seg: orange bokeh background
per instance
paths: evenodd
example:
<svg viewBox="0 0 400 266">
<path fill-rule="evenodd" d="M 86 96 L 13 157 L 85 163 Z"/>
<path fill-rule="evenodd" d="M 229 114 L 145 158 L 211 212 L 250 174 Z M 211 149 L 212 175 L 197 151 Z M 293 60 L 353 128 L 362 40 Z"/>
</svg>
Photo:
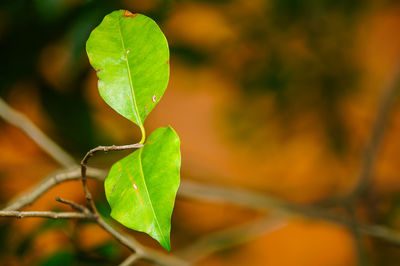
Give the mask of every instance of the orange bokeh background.
<svg viewBox="0 0 400 266">
<path fill-rule="evenodd" d="M 242 188 L 304 204 L 309 204 L 345 194 L 357 185 L 363 151 L 370 135 L 382 92 L 400 58 L 400 5 L 395 1 L 369 1 L 349 19 L 340 10 L 316 12 L 324 22 L 318 30 L 332 33 L 319 37 L 317 48 L 327 54 L 338 53 L 338 65 L 349 62 L 358 74 L 353 86 L 337 96 L 334 104 L 335 116 L 322 115 L 325 104 L 320 102 L 325 88 L 316 77 L 311 83 L 303 80 L 309 74 L 306 63 L 303 67 L 300 62 L 313 62 L 311 72 L 331 66 L 310 44 L 313 37 L 303 25 L 309 18 L 298 16 L 285 31 L 276 26 L 265 24 L 275 1 L 172 1 L 159 23 L 171 46 L 171 74 L 169 86 L 163 98 L 144 124 L 148 132 L 169 124 L 179 133 L 182 144 L 182 179 L 195 180 L 203 183 Z M 348 229 L 322 220 L 313 220 L 297 215 L 286 217 L 287 225 L 201 260 L 198 265 L 299 265 L 350 266 L 360 264 L 354 236 Z M 136 143 L 140 136 L 139 129 L 109 108 L 98 95 L 96 74 L 89 67 L 86 57 L 73 57 L 71 50 L 75 39 L 67 30 L 61 37 L 43 43 L 33 64 L 34 72 L 53 91 L 62 96 L 71 92 L 70 79 L 78 75 L 75 65 L 78 60 L 87 72 L 80 81 L 79 90 L 98 138 L 97 145 Z M 113 240 L 110 236 L 92 224 L 70 221 L 36 232 L 47 221 L 40 219 L 13 220 L 2 217 L 1 222 L 12 234 L 3 241 L 10 247 L 1 253 L 3 265 L 32 265 L 62 250 L 89 251 Z M 379 152 L 368 196 L 374 201 L 374 207 L 361 200 L 355 215 L 361 222 L 382 224 L 395 229 L 400 226 L 400 218 L 393 202 L 400 190 L 400 106 L 396 100 Z M 21 131 L 4 122 L 0 122 L 0 187 L 2 204 L 26 190 L 60 167 Z M 263 213 L 227 204 L 197 201 L 178 198 L 173 216 L 172 235 L 172 253 L 211 233 L 254 220 Z M 46 109 L 40 86 L 31 77 L 10 82 L 2 96 L 13 107 L 23 113 L 79 160 L 84 155 L 82 147 L 75 146 L 60 133 L 57 124 Z M 283 107 L 277 92 L 269 89 L 252 91 L 239 80 L 255 73 L 245 73 L 247 65 L 256 70 L 272 57 L 274 49 L 278 49 L 280 62 L 287 68 L 303 72 L 293 74 L 284 94 L 286 101 Z M 58 196 L 83 203 L 83 192 L 78 182 L 69 182 L 52 189 L 26 210 L 69 210 L 53 200 Z M 386 245 L 371 238 L 361 237 L 367 260 L 373 265 L 397 265 L 400 254 L 393 246 L 384 251 Z M 116 7 L 151 15 L 161 8 L 164 0 L 134 1 L 124 0 Z M 339 151 L 332 147 L 331 135 L 327 130 L 330 120 L 339 120 L 345 140 L 344 148 Z M 6 43 L 13 19 L 5 7 L 0 13 L 0 40 Z M 123 155 L 113 153 L 93 158 L 92 165 L 106 169 Z M 207 57 L 193 64 L 189 55 L 178 53 L 183 45 Z M 85 5 L 86 1 L 64 1 L 56 1 L 68 11 Z M 249 28 L 264 30 L 268 38 L 246 38 Z M 97 200 L 104 203 L 103 185 L 91 182 Z M 145 244 L 159 249 L 155 242 L 144 235 L 127 230 Z M 116 244 L 117 249 L 116 264 L 130 253 Z M 16 251 L 24 238 L 33 238 L 22 254 Z M 282 11 L 274 17 L 291 16 Z M 350 85 L 345 84 L 330 89 L 337 90 Z M 327 68 L 327 73 L 339 70 Z M 106 13 L 114 10 L 103 8 Z"/>
</svg>

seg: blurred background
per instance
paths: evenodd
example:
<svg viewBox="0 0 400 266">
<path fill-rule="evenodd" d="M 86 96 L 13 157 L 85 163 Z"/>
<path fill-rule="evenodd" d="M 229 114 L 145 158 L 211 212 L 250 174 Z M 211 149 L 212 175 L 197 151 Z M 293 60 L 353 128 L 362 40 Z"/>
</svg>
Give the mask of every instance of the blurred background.
<svg viewBox="0 0 400 266">
<path fill-rule="evenodd" d="M 124 9 L 148 15 L 158 23 L 169 41 L 171 53 L 171 74 L 169 86 L 162 100 L 145 122 L 148 133 L 161 126 L 172 125 L 180 136 L 182 144 L 182 179 L 248 190 L 306 205 L 325 202 L 348 193 L 357 186 L 363 154 L 370 135 L 382 92 L 400 59 L 400 2 L 395 0 L 116 0 L 1 0 L 0 7 L 0 96 L 14 108 L 23 113 L 79 161 L 89 149 L 99 145 L 136 143 L 140 138 L 140 129 L 113 111 L 98 95 L 96 73 L 89 65 L 85 50 L 85 43 L 92 29 L 99 24 L 105 15 L 116 9 Z M 356 237 L 345 227 L 317 219 L 309 219 L 299 215 L 287 218 L 286 225 L 201 259 L 197 265 L 305 265 L 309 266 L 400 265 L 400 252 L 398 246 L 365 236 Z M 128 255 L 129 251 L 92 223 L 81 221 L 54 221 L 42 219 L 26 219 L 0 218 L 0 256 L 2 265 L 116 265 Z M 397 100 L 390 116 L 372 175 L 372 183 L 358 199 L 352 213 L 359 222 L 382 225 L 395 229 L 400 227 L 400 106 Z M 0 120 L 0 201 L 3 205 L 18 194 L 27 190 L 59 166 L 20 130 Z M 172 234 L 172 252 L 185 248 L 196 240 L 215 232 L 262 217 L 263 213 L 233 205 L 178 198 L 173 215 Z M 79 182 L 69 182 L 54 188 L 25 210 L 69 210 L 53 200 L 57 196 L 83 203 L 83 192 Z M 90 165 L 107 169 L 125 153 L 96 154 Z M 105 199 L 102 184 L 91 183 L 99 209 L 106 218 L 109 214 L 109 207 Z M 144 234 L 131 232 L 144 244 L 161 250 L 157 243 Z M 342 213 L 340 206 L 333 209 Z"/>
</svg>

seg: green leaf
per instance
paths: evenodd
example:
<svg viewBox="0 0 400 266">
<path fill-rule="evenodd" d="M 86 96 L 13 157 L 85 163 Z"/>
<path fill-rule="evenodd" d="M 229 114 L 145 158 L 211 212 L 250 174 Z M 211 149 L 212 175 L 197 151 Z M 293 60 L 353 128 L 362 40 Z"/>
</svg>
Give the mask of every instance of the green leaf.
<svg viewBox="0 0 400 266">
<path fill-rule="evenodd" d="M 169 50 L 167 40 L 158 26 L 152 19 L 140 14 L 134 14 L 125 10 L 119 10 L 106 15 L 100 25 L 92 31 L 86 45 L 89 61 L 96 71 L 99 79 L 98 86 L 101 97 L 115 110 L 120 114 L 138 125 L 144 134 L 143 124 L 147 116 L 153 109 L 164 93 L 169 79 Z"/>
<path fill-rule="evenodd" d="M 113 165 L 105 182 L 105 190 L 107 199 L 111 207 L 111 217 L 127 227 L 136 230 L 144 232 L 148 234 L 159 242 L 165 249 L 170 250 L 170 241 L 171 219 L 175 198 L 180 182 L 180 168 L 181 162 L 179 137 L 171 127 L 159 128 L 152 133 L 143 147 L 127 156 Z"/>
</svg>

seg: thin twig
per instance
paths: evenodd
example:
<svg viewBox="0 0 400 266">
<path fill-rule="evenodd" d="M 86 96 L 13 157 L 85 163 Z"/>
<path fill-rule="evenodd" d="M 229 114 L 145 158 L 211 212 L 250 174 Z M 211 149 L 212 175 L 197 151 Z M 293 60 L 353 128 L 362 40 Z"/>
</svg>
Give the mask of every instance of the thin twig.
<svg viewBox="0 0 400 266">
<path fill-rule="evenodd" d="M 397 96 L 398 96 L 400 88 L 400 59 L 383 90 L 374 122 L 372 126 L 370 139 L 366 146 L 366 148 L 362 160 L 360 174 L 358 184 L 352 193 L 352 197 L 355 197 L 364 192 L 370 184 L 378 152 L 384 136 L 385 131 L 387 127 L 390 114 Z"/>
<path fill-rule="evenodd" d="M 214 185 L 205 185 L 201 183 L 186 180 L 181 182 L 181 186 L 178 195 L 188 198 L 205 201 L 227 203 L 233 204 L 258 210 L 278 210 L 283 213 L 299 215 L 314 219 L 324 220 L 350 228 L 352 226 L 356 226 L 361 233 L 371 236 L 396 245 L 400 245 L 400 235 L 398 231 L 379 225 L 367 225 L 353 222 L 350 218 L 334 214 L 324 209 L 319 208 L 315 206 L 310 206 L 297 204 L 284 200 L 271 197 L 261 194 L 240 189 L 216 186 Z"/>
<path fill-rule="evenodd" d="M 349 219 L 348 230 L 352 233 L 353 237 L 353 242 L 356 252 L 358 264 L 358 266 L 365 266 L 369 265 L 368 262 L 368 254 L 366 251 L 365 243 L 363 241 L 363 237 L 358 226 L 356 218 L 356 214 L 355 205 L 353 204 L 349 204 L 344 207 L 346 207 L 346 211 L 348 214 L 350 218 Z"/>
<path fill-rule="evenodd" d="M 224 187 L 215 185 L 201 183 L 193 181 L 183 180 L 179 192 L 178 190 L 178 195 L 192 199 L 213 202 L 227 203 L 263 211 L 278 210 L 284 213 L 296 214 L 312 218 L 327 220 L 335 223 L 344 224 L 348 224 L 348 218 L 334 214 L 324 209 L 308 205 L 298 204 L 285 200 L 252 191 L 249 191 L 244 189 Z"/>
<path fill-rule="evenodd" d="M 127 247 L 132 251 L 140 255 L 144 259 L 154 262 L 161 265 L 172 266 L 187 266 L 188 264 L 187 262 L 179 258 L 172 255 L 166 255 L 162 253 L 152 249 L 143 246 L 138 242 L 134 239 L 119 231 L 110 225 L 99 215 L 96 220 L 96 221 L 103 229 L 109 233 L 119 242 L 123 245 Z"/>
<path fill-rule="evenodd" d="M 163 265 L 180 266 L 186 266 L 191 265 L 191 263 L 171 254 L 172 253 L 166 254 L 154 249 L 147 249 L 145 253 L 142 255 L 142 259 L 145 260 Z"/>
<path fill-rule="evenodd" d="M 208 235 L 179 251 L 176 254 L 185 259 L 193 263 L 197 262 L 206 257 L 218 251 L 221 251 L 244 243 L 261 236 L 279 229 L 287 225 L 286 219 L 282 217 L 283 216 L 278 214 L 276 215 L 267 215 L 267 216 L 245 224 L 230 228 Z"/>
<path fill-rule="evenodd" d="M 101 216 L 99 216 L 96 221 L 100 226 L 102 228 L 109 233 L 119 242 L 130 249 L 131 251 L 138 252 L 142 252 L 142 246 L 134 239 L 127 236 L 123 234 L 113 227 L 111 226 L 106 222 L 104 220 Z"/>
<path fill-rule="evenodd" d="M 31 189 L 27 192 L 19 196 L 10 202 L 3 210 L 9 211 L 13 210 L 15 211 L 32 204 L 36 200 L 42 195 L 52 188 L 58 184 L 69 181 L 73 180 L 77 180 L 81 179 L 81 172 L 80 167 L 76 165 L 77 166 L 57 171 L 49 175 L 37 185 Z M 87 174 L 88 178 L 93 178 L 103 181 L 107 172 L 103 170 L 89 167 L 87 170 Z"/>
<path fill-rule="evenodd" d="M 32 217 L 41 218 L 62 219 L 87 219 L 94 218 L 87 215 L 87 214 L 75 212 L 62 212 L 40 211 L 23 211 L 25 212 L 17 211 L 0 211 L 0 217 L 12 217 L 21 218 Z"/>
<path fill-rule="evenodd" d="M 87 169 L 87 164 L 90 158 L 96 153 L 100 151 L 106 152 L 113 151 L 118 151 L 130 149 L 137 149 L 143 147 L 143 145 L 141 144 L 129 144 L 131 145 L 126 145 L 118 146 L 114 145 L 110 146 L 99 146 L 89 151 L 82 160 L 81 163 L 81 178 L 85 196 L 92 211 L 96 212 L 96 208 L 90 191 L 88 188 L 86 175 Z"/>
<path fill-rule="evenodd" d="M 132 265 L 136 262 L 141 259 L 141 256 L 139 254 L 135 253 L 131 255 L 122 262 L 119 266 L 128 266 Z"/>
<path fill-rule="evenodd" d="M 22 114 L 9 106 L 4 100 L 0 98 L 0 115 L 4 120 L 25 132 L 36 144 L 56 161 L 65 167 L 68 167 L 75 164 L 74 159 L 54 142 L 48 137 L 35 125 L 27 118 Z"/>
<path fill-rule="evenodd" d="M 358 225 L 358 228 L 360 232 L 365 234 L 395 245 L 400 247 L 400 232 L 380 225 Z"/>
<path fill-rule="evenodd" d="M 104 220 L 101 216 L 85 207 L 81 205 L 71 201 L 63 199 L 59 197 L 55 197 L 57 201 L 70 206 L 74 209 L 79 211 L 83 214 L 88 215 L 86 216 L 90 217 L 106 231 L 112 235 L 116 240 L 127 247 L 131 250 L 137 252 L 143 252 L 143 247 L 135 240 L 124 235 L 120 232 L 112 227 L 106 222 Z"/>
<path fill-rule="evenodd" d="M 374 121 L 372 125 L 368 142 L 366 144 L 364 152 L 362 156 L 360 168 L 358 176 L 358 182 L 352 191 L 343 196 L 336 197 L 324 200 L 318 203 L 318 205 L 326 207 L 341 205 L 345 205 L 359 197 L 363 194 L 367 192 L 370 185 L 377 157 L 388 123 L 391 111 L 399 93 L 400 89 L 400 60 L 399 58 L 398 63 L 394 69 L 392 74 L 382 90 L 382 93 L 379 102 L 378 107 Z"/>
<path fill-rule="evenodd" d="M 68 200 L 63 199 L 57 196 L 56 198 L 56 202 L 57 201 L 61 203 L 68 205 L 74 209 L 83 213 L 90 213 L 87 208 L 86 208 L 83 206 Z"/>
</svg>

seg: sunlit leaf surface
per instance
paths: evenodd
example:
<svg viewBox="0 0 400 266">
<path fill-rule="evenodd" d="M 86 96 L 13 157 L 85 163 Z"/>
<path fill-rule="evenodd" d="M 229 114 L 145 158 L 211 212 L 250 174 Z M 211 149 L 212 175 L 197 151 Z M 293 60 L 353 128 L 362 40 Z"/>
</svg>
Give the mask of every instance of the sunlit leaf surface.
<svg viewBox="0 0 400 266">
<path fill-rule="evenodd" d="M 170 241 L 171 217 L 177 190 L 179 186 L 180 178 L 179 179 L 181 161 L 180 150 L 180 141 L 176 132 L 170 127 L 158 129 L 151 134 L 143 148 L 140 149 L 127 156 L 113 165 L 105 182 L 105 190 L 107 199 L 112 209 L 111 216 L 122 224 L 129 228 L 147 233 L 159 242 L 165 249 L 170 250 Z"/>
<path fill-rule="evenodd" d="M 167 40 L 158 26 L 152 19 L 140 14 L 133 14 L 125 10 L 119 10 L 111 13 L 105 17 L 99 26 L 92 31 L 86 45 L 89 61 L 96 71 L 99 79 L 98 86 L 100 94 L 107 103 L 120 114 L 143 128 L 143 123 L 147 116 L 153 109 L 164 93 L 169 79 L 169 50 Z"/>
</svg>

